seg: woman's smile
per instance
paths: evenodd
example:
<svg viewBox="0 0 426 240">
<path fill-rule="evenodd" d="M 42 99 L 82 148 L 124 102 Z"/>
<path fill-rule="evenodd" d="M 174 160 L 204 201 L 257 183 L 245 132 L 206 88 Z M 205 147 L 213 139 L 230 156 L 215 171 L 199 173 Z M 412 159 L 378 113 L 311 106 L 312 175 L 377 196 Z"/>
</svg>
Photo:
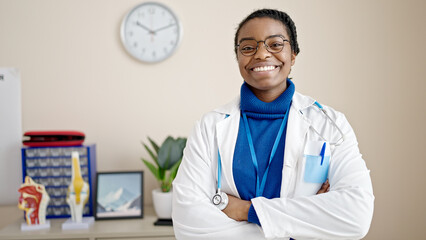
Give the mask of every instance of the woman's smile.
<svg viewBox="0 0 426 240">
<path fill-rule="evenodd" d="M 262 66 L 251 68 L 252 71 L 257 72 L 267 72 L 272 71 L 278 68 L 278 66 L 272 65 L 268 65 L 266 66 Z"/>
</svg>

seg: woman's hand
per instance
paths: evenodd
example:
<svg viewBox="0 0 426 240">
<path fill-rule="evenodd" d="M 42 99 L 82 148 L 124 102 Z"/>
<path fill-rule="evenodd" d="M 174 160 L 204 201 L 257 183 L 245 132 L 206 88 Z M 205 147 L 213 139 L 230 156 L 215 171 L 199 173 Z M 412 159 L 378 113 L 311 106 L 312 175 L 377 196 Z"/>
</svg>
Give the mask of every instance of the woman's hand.
<svg viewBox="0 0 426 240">
<path fill-rule="evenodd" d="M 324 193 L 329 192 L 330 186 L 328 179 L 327 178 L 326 183 L 325 181 L 319 190 L 318 189 L 317 195 L 320 194 Z"/>
<path fill-rule="evenodd" d="M 248 213 L 251 205 L 251 201 L 249 201 L 243 200 L 231 195 L 228 195 L 229 203 L 228 201 L 228 206 L 223 210 L 222 210 L 228 217 L 237 221 L 247 221 L 248 219 Z M 320 194 L 325 193 L 329 191 L 330 185 L 328 180 L 326 180 L 326 182 L 322 185 L 320 189 L 317 193 L 317 195 Z"/>
<path fill-rule="evenodd" d="M 234 196 L 230 195 L 228 195 L 228 199 L 229 199 L 227 207 L 223 210 L 222 211 L 229 217 L 237 221 L 244 221 L 248 220 L 248 212 L 250 208 L 251 204 L 251 201 L 242 200 Z"/>
</svg>

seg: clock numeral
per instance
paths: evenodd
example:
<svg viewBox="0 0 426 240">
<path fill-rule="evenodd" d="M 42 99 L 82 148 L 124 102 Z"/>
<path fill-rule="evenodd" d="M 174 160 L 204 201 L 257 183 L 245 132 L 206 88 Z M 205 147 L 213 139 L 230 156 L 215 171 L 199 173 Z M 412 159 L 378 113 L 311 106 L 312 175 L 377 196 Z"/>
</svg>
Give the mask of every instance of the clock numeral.
<svg viewBox="0 0 426 240">
<path fill-rule="evenodd" d="M 144 12 L 139 12 L 138 14 L 139 18 L 144 18 L 145 16 Z"/>
<path fill-rule="evenodd" d="M 145 48 L 143 48 L 142 51 L 142 55 L 145 54 Z"/>
<path fill-rule="evenodd" d="M 133 32 L 131 30 L 129 33 L 128 31 L 128 36 L 131 37 L 133 36 Z"/>
<path fill-rule="evenodd" d="M 164 17 L 166 12 L 164 10 L 163 12 L 162 10 L 162 14 Z"/>
<path fill-rule="evenodd" d="M 133 43 L 134 48 L 137 48 L 138 47 L 138 43 L 136 42 Z"/>
<path fill-rule="evenodd" d="M 170 40 L 170 45 L 172 45 L 172 47 L 175 43 L 173 39 L 171 42 Z"/>
<path fill-rule="evenodd" d="M 148 12 L 151 14 L 155 14 L 155 8 L 151 7 L 152 8 L 149 8 Z"/>
<path fill-rule="evenodd" d="M 156 52 L 154 51 L 153 50 L 152 55 L 155 59 L 156 55 Z"/>
<path fill-rule="evenodd" d="M 163 49 L 166 54 L 168 51 L 168 50 L 165 46 L 164 49 Z"/>
</svg>

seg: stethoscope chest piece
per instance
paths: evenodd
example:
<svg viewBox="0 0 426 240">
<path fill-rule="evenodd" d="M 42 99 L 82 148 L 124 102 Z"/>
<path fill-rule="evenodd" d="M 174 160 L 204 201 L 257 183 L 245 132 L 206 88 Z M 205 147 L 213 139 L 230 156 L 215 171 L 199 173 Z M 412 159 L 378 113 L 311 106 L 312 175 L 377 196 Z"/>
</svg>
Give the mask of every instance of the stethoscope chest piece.
<svg viewBox="0 0 426 240">
<path fill-rule="evenodd" d="M 214 195 L 212 199 L 212 203 L 221 210 L 225 209 L 227 207 L 229 200 L 227 194 L 225 192 L 221 192 L 219 189 L 215 195 Z"/>
</svg>

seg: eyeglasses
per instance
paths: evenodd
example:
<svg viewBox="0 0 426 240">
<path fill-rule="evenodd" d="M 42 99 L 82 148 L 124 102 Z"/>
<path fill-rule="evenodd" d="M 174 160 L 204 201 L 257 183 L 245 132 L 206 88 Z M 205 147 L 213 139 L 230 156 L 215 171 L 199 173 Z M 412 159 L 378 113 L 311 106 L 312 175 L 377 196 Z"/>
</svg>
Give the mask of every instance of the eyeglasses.
<svg viewBox="0 0 426 240">
<path fill-rule="evenodd" d="M 281 35 L 273 35 L 268 37 L 265 40 L 257 41 L 253 39 L 242 39 L 239 44 L 234 47 L 240 51 L 242 55 L 246 56 L 250 56 L 255 55 L 259 47 L 259 42 L 263 42 L 268 52 L 273 53 L 277 53 L 281 52 L 284 47 L 284 42 L 290 42 Z"/>
</svg>

